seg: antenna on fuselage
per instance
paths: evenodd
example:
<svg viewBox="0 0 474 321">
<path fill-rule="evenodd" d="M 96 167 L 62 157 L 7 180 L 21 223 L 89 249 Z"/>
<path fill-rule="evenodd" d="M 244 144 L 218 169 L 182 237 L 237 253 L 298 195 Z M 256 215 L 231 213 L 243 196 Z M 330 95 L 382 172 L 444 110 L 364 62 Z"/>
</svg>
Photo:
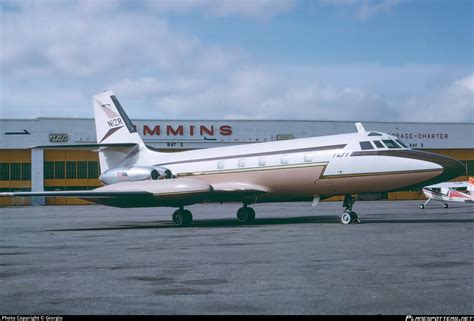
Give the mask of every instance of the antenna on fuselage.
<svg viewBox="0 0 474 321">
<path fill-rule="evenodd" d="M 357 129 L 358 132 L 361 133 L 359 132 L 364 132 L 366 131 L 363 125 L 361 124 L 363 123 L 358 122 L 356 123 L 355 124 L 355 125 Z"/>
</svg>

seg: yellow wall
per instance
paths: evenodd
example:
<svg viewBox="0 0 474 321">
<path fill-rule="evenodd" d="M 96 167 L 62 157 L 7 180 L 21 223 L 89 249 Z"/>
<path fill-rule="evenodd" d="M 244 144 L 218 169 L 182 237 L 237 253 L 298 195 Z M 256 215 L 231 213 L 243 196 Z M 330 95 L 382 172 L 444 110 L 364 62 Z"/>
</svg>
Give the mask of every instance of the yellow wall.
<svg viewBox="0 0 474 321">
<path fill-rule="evenodd" d="M 98 153 L 87 150 L 44 150 L 44 161 L 98 161 Z M 101 182 L 97 179 L 44 179 L 44 187 L 63 186 L 67 187 L 76 186 L 74 187 L 80 186 L 85 188 L 90 187 L 97 187 L 102 186 Z M 78 205 L 93 204 L 91 203 L 77 198 L 55 197 L 46 197 L 46 205 Z"/>
<path fill-rule="evenodd" d="M 431 150 L 426 150 L 426 151 L 435 153 L 447 156 L 461 161 L 470 160 L 474 160 L 474 149 L 448 149 L 444 150 L 436 149 L 429 149 Z M 466 181 L 468 180 L 468 176 L 461 176 L 457 178 L 450 181 Z"/>
<path fill-rule="evenodd" d="M 87 150 L 44 150 L 44 161 L 98 161 L 98 153 Z M 44 179 L 44 187 L 63 186 L 68 187 L 77 186 L 88 188 L 101 186 L 99 179 Z M 31 163 L 31 150 L 0 150 L 0 162 L 11 163 Z M 427 151 L 448 156 L 460 160 L 474 160 L 474 150 L 452 149 L 432 149 Z M 91 203 L 76 198 L 47 197 L 46 204 L 53 205 L 89 204 Z M 393 200 L 420 199 L 425 199 L 421 192 L 396 192 L 388 194 L 388 199 Z M 13 181 L 0 181 L 0 188 L 31 188 L 31 181 L 26 181 L 17 180 Z M 0 206 L 9 205 L 30 205 L 29 198 L 0 198 Z M 328 198 L 327 201 L 343 201 L 342 196 Z M 465 175 L 454 180 L 459 181 L 468 180 Z"/>
<path fill-rule="evenodd" d="M 0 163 L 31 163 L 31 154 L 30 150 L 5 150 L 1 149 L 0 152 Z M 31 189 L 31 181 L 23 180 L 0 180 L 0 188 L 4 189 L 15 188 L 22 188 Z M 0 206 L 15 205 L 30 205 L 30 198 L 0 198 Z"/>
</svg>

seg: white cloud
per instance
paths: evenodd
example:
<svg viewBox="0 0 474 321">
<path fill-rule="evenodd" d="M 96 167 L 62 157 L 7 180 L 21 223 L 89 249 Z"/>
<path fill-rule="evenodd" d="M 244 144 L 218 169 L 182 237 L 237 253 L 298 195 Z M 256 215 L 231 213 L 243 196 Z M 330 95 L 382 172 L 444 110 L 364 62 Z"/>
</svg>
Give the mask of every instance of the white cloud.
<svg viewBox="0 0 474 321">
<path fill-rule="evenodd" d="M 105 89 L 114 90 L 132 118 L 221 118 L 379 120 L 390 121 L 402 120 L 474 121 L 472 100 L 473 76 L 460 77 L 459 72 L 451 73 L 437 66 L 410 65 L 402 66 L 366 65 L 272 65 L 255 60 L 239 47 L 207 43 L 191 35 L 178 32 L 156 11 L 182 10 L 178 8 L 156 8 L 152 10 L 122 10 L 125 2 L 109 0 L 96 5 L 94 1 L 64 2 L 12 2 L 23 4 L 14 10 L 2 10 L 1 31 L 2 46 L 0 58 L 1 74 L 0 117 L 69 116 L 92 117 L 91 100 L 92 95 Z M 230 10 L 232 3 L 225 1 L 211 9 L 212 1 L 198 1 L 199 10 L 221 10 L 238 14 L 238 6 Z M 252 12 L 257 5 L 243 1 L 239 7 L 242 12 Z M 174 2 L 142 2 L 143 6 L 156 5 L 180 6 Z M 259 7 L 271 6 L 269 2 L 261 1 Z M 254 9 L 241 9 L 248 5 Z"/>
<path fill-rule="evenodd" d="M 151 9 L 166 13 L 179 13 L 195 11 L 199 11 L 208 15 L 217 17 L 236 16 L 265 20 L 281 14 L 289 12 L 295 4 L 295 0 L 206 0 L 179 0 L 181 1 L 165 0 L 160 1 L 154 0 L 144 0 L 142 4 Z"/>
<path fill-rule="evenodd" d="M 73 8 L 75 12 L 79 12 L 91 14 L 98 13 L 114 13 L 118 10 L 150 10 L 164 14 L 171 13 L 180 14 L 196 12 L 213 17 L 219 17 L 238 16 L 251 19 L 264 20 L 272 18 L 279 15 L 285 14 L 292 10 L 296 4 L 296 0 L 135 0 L 131 1 L 127 0 L 70 0 L 66 1 L 60 0 L 2 0 L 2 5 L 6 8 L 23 10 L 47 6 L 56 9 L 63 7 Z"/>
<path fill-rule="evenodd" d="M 78 12 L 72 15 L 69 10 L 64 8 L 51 12 L 47 7 L 28 8 L 24 12 L 4 14 L 2 24 L 2 48 L 1 63 L 7 76 L 38 74 L 46 75 L 56 73 L 60 75 L 89 76 L 93 74 L 132 70 L 136 71 L 146 64 L 165 70 L 183 67 L 183 58 L 193 54 L 202 54 L 199 41 L 191 37 L 179 36 L 169 30 L 166 21 L 149 15 L 139 16 L 135 14 L 119 13 L 112 15 L 94 14 Z"/>
<path fill-rule="evenodd" d="M 348 87 L 337 87 L 315 81 L 308 83 L 304 80 L 295 79 L 284 73 L 279 73 L 262 67 L 248 66 L 238 70 L 234 70 L 222 83 L 212 78 L 192 78 L 168 80 L 164 82 L 154 79 L 140 79 L 134 80 L 130 79 L 108 86 L 134 100 L 133 106 L 141 105 L 148 108 L 142 108 L 140 114 L 155 118 L 163 117 L 168 118 L 215 118 L 266 119 L 353 119 L 374 120 L 382 118 L 389 113 L 393 117 L 399 117 L 398 112 L 378 97 L 361 89 Z M 146 104 L 143 97 L 147 97 Z"/>
<path fill-rule="evenodd" d="M 362 2 L 356 13 L 357 17 L 362 20 L 365 20 L 371 17 L 380 13 L 387 13 L 392 11 L 394 7 L 400 3 L 400 0 L 385 0 L 378 3 L 372 3 L 368 0 L 362 0 Z"/>
<path fill-rule="evenodd" d="M 464 88 L 471 92 L 471 94 L 474 94 L 474 74 L 471 75 L 461 79 L 457 80 L 454 84 L 455 87 L 459 87 Z"/>
<path fill-rule="evenodd" d="M 325 5 L 332 5 L 336 6 L 349 7 L 354 11 L 354 15 L 357 19 L 362 20 L 366 20 L 372 17 L 381 13 L 389 13 L 394 10 L 395 7 L 401 3 L 401 0 L 320 0 L 320 4 L 321 3 Z"/>
<path fill-rule="evenodd" d="M 468 76 L 457 80 L 450 85 L 437 92 L 427 96 L 416 97 L 412 97 L 408 99 L 403 109 L 405 111 L 402 119 L 407 121 L 414 120 L 433 121 L 470 122 L 474 122 L 474 73 Z"/>
</svg>

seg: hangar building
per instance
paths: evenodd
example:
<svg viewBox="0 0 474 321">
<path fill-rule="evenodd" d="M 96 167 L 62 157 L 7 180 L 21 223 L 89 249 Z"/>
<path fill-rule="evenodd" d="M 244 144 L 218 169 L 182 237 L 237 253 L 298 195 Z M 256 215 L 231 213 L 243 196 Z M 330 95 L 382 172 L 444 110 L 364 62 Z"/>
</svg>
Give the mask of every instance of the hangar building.
<svg viewBox="0 0 474 321">
<path fill-rule="evenodd" d="M 96 143 L 94 119 L 80 118 L 37 118 L 35 119 L 0 119 L 0 191 L 80 190 L 85 189 L 93 189 L 100 186 L 98 157 L 96 153 L 84 145 Z M 354 132 L 356 131 L 354 122 L 342 121 L 246 120 L 142 120 L 134 120 L 135 126 L 146 144 L 164 151 L 174 152 L 184 150 L 271 141 Z M 464 162 L 465 166 L 465 175 L 456 180 L 465 180 L 474 174 L 474 123 L 412 123 L 390 122 L 362 122 L 367 130 L 386 132 L 398 137 L 411 147 L 446 155 Z M 0 205 L 57 204 L 86 204 L 87 202 L 72 198 L 47 197 L 49 198 L 0 198 Z M 420 191 L 405 191 L 383 195 L 389 199 L 422 199 Z M 75 146 L 61 149 L 63 145 Z"/>
</svg>

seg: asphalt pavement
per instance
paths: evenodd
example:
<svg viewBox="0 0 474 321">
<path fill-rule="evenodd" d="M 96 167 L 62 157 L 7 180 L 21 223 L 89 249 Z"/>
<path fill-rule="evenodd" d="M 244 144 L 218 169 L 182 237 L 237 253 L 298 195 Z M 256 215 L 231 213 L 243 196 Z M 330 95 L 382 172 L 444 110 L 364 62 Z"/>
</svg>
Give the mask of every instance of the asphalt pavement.
<svg viewBox="0 0 474 321">
<path fill-rule="evenodd" d="M 173 208 L 119 209 L 101 206 L 0 207 L 0 314 L 411 314 L 474 314 L 474 252 L 473 248 L 474 206 L 451 203 L 447 210 L 439 203 L 430 203 L 427 209 L 421 210 L 418 201 L 360 201 L 353 208 L 359 214 L 362 224 L 342 225 L 339 221 L 341 203 L 324 202 L 314 209 L 310 203 L 255 204 L 257 219 L 254 225 L 239 225 L 234 218 L 239 204 L 189 206 L 194 216 L 193 226 L 186 228 L 174 228 L 170 218 Z"/>
</svg>

